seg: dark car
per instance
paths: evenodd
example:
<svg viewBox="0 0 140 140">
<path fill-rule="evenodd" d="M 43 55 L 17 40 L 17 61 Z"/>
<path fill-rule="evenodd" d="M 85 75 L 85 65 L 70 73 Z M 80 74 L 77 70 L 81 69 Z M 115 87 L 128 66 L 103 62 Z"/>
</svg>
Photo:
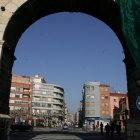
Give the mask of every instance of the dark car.
<svg viewBox="0 0 140 140">
<path fill-rule="evenodd" d="M 25 122 L 19 122 L 21 123 L 16 123 L 11 125 L 10 128 L 12 131 L 13 132 L 17 130 L 21 131 L 25 131 L 28 130 L 32 131 L 33 127 L 29 124 Z"/>
<path fill-rule="evenodd" d="M 64 123 L 63 125 L 63 129 L 66 130 L 68 129 L 68 124 Z"/>
</svg>

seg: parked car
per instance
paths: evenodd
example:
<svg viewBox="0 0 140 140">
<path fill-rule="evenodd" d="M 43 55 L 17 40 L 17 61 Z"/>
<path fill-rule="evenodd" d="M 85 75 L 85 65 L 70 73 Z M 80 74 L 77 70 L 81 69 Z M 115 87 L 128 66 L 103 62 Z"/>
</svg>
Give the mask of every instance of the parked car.
<svg viewBox="0 0 140 140">
<path fill-rule="evenodd" d="M 68 124 L 66 123 L 63 124 L 63 129 L 66 130 L 68 129 Z"/>
<path fill-rule="evenodd" d="M 19 122 L 21 123 L 16 123 L 11 125 L 10 128 L 12 131 L 13 132 L 17 130 L 22 131 L 24 131 L 28 130 L 32 131 L 33 127 L 29 124 L 26 122 Z"/>
<path fill-rule="evenodd" d="M 78 124 L 75 124 L 74 127 L 77 128 L 78 128 Z"/>
</svg>

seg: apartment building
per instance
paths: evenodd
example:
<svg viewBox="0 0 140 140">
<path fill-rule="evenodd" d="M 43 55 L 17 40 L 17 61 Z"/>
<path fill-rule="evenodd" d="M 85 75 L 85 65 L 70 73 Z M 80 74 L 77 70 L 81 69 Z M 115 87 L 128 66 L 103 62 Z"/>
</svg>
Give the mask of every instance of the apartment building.
<svg viewBox="0 0 140 140">
<path fill-rule="evenodd" d="M 75 117 L 73 113 L 68 113 L 67 118 L 67 124 L 70 126 L 74 125 L 75 119 Z"/>
<path fill-rule="evenodd" d="M 117 121 L 121 121 L 123 127 L 124 125 L 125 127 L 125 122 L 128 118 L 129 120 L 129 106 L 128 97 L 126 93 L 111 93 L 110 96 L 110 104 L 111 118 Z"/>
<path fill-rule="evenodd" d="M 9 102 L 10 114 L 11 118 L 15 119 L 15 122 L 17 122 L 29 120 L 32 118 L 31 111 L 32 113 L 31 107 L 32 109 L 32 102 L 31 104 L 32 98 L 32 94 L 33 88 L 32 84 L 30 80 L 30 77 L 26 76 L 24 76 L 12 75 L 11 85 L 11 89 Z"/>
<path fill-rule="evenodd" d="M 83 85 L 83 91 L 82 110 L 84 121 L 86 124 L 91 126 L 93 124 L 97 126 L 98 127 L 100 123 L 101 122 L 105 124 L 110 121 L 111 117 L 110 119 L 110 86 L 108 85 L 102 84 L 99 82 L 88 82 Z"/>
<path fill-rule="evenodd" d="M 68 108 L 66 102 L 64 104 L 64 122 L 68 122 Z"/>
<path fill-rule="evenodd" d="M 74 123 L 75 125 L 79 125 L 80 127 L 79 122 L 80 115 L 79 117 L 80 113 L 80 109 L 77 110 L 79 111 L 75 112 L 75 116 Z"/>
<path fill-rule="evenodd" d="M 100 89 L 100 117 L 104 120 L 110 120 L 111 119 L 110 116 L 110 86 L 108 85 L 102 84 L 101 83 L 99 87 Z"/>
<path fill-rule="evenodd" d="M 39 120 L 43 123 L 41 124 L 47 126 L 51 125 L 52 126 L 53 124 L 54 127 L 58 125 L 61 125 L 63 120 L 64 120 L 64 89 L 60 86 L 52 84 L 47 84 L 43 77 L 36 75 L 36 76 L 31 78 L 32 80 L 33 86 L 33 90 L 32 107 L 32 111 L 33 115 L 36 120 Z"/>
</svg>

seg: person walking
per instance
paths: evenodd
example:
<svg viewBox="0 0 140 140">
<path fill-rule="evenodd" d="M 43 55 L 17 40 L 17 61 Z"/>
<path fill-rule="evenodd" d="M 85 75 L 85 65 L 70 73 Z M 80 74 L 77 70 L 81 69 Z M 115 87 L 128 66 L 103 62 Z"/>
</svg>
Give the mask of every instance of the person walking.
<svg viewBox="0 0 140 140">
<path fill-rule="evenodd" d="M 118 135 L 121 136 L 121 122 L 119 122 L 116 126 L 116 130 Z"/>
<path fill-rule="evenodd" d="M 107 137 L 108 136 L 110 136 L 110 125 L 107 123 L 105 127 Z"/>
<path fill-rule="evenodd" d="M 103 123 L 101 121 L 100 126 L 100 130 L 102 136 L 103 134 Z"/>
<path fill-rule="evenodd" d="M 95 124 L 93 122 L 93 131 L 95 131 Z"/>
<path fill-rule="evenodd" d="M 115 123 L 113 122 L 112 121 L 110 129 L 111 131 L 111 136 L 113 139 L 114 135 Z"/>
</svg>

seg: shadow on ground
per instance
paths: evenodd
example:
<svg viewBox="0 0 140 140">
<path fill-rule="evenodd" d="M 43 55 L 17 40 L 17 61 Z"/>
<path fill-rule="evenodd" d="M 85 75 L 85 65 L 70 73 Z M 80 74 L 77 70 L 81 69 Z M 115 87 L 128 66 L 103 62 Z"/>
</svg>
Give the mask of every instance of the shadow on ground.
<svg viewBox="0 0 140 140">
<path fill-rule="evenodd" d="M 18 131 L 14 133 L 11 133 L 10 136 L 10 140 L 127 140 L 127 139 L 123 133 L 121 136 L 119 136 L 116 134 L 115 133 L 113 138 L 110 136 L 106 136 L 106 135 L 105 133 L 102 137 L 101 134 L 98 132 L 75 132 L 54 130 L 48 131 L 50 130 L 45 131 L 41 131 L 41 130 L 39 131 L 31 131 L 33 132 L 29 131 L 19 132 Z"/>
</svg>

